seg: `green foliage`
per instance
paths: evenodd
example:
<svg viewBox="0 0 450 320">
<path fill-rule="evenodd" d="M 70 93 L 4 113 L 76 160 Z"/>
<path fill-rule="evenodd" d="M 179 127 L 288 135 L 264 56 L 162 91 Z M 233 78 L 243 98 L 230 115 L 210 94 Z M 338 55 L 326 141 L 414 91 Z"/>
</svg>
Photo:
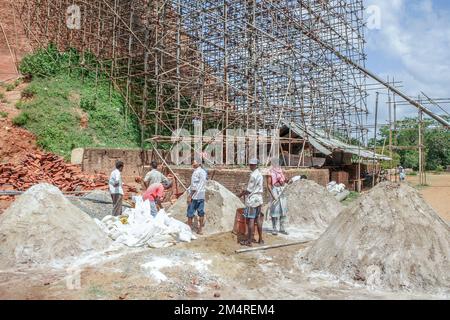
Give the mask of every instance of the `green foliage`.
<svg viewBox="0 0 450 320">
<path fill-rule="evenodd" d="M 23 101 L 20 100 L 16 102 L 15 107 L 20 110 L 21 109 L 23 108 L 23 103 L 24 105 Z"/>
<path fill-rule="evenodd" d="M 426 164 L 426 170 L 436 170 L 440 166 L 444 168 L 450 164 L 450 131 L 446 130 L 434 120 L 426 119 L 423 124 L 424 128 L 424 140 Z M 397 152 L 400 158 L 400 162 L 404 168 L 412 168 L 416 170 L 419 168 L 419 152 L 416 148 L 419 142 L 418 128 L 419 124 L 418 118 L 408 118 L 397 123 L 397 130 L 394 134 L 394 138 L 399 146 L 408 147 L 415 147 L 409 150 L 398 150 Z M 389 127 L 385 126 L 380 129 L 381 139 L 376 142 L 378 146 L 383 145 L 384 140 L 389 138 Z M 448 120 L 450 117 L 443 116 Z"/>
<path fill-rule="evenodd" d="M 7 84 L 5 88 L 7 92 L 8 91 L 11 91 L 15 89 L 16 88 L 15 84 Z"/>
<path fill-rule="evenodd" d="M 8 113 L 4 111 L 0 111 L 0 117 L 2 118 L 6 118 L 8 115 Z"/>
<path fill-rule="evenodd" d="M 82 59 L 74 49 L 63 53 L 58 53 L 52 45 L 46 50 L 40 50 L 24 59 L 20 70 L 33 79 L 29 85 L 22 93 L 23 97 L 32 98 L 15 105 L 22 110 L 21 114 L 14 119 L 15 124 L 25 127 L 36 135 L 38 145 L 44 149 L 63 156 L 69 159 L 72 148 L 87 147 L 133 148 L 139 147 L 139 140 L 140 136 L 136 119 L 132 117 L 124 118 L 124 98 L 110 86 L 109 82 L 101 75 L 102 81 L 96 81 L 95 73 L 82 67 L 80 61 L 94 63 L 92 54 L 85 54 Z M 87 118 L 87 127 L 81 126 L 82 118 Z"/>
<path fill-rule="evenodd" d="M 29 119 L 29 114 L 25 112 L 23 112 L 17 116 L 13 119 L 13 124 L 17 126 L 25 126 Z"/>
<path fill-rule="evenodd" d="M 29 86 L 23 90 L 22 89 L 21 96 L 23 98 L 33 98 L 33 97 L 36 93 L 34 86 L 31 85 Z"/>
<path fill-rule="evenodd" d="M 4 99 L 5 97 L 4 93 L 0 92 L 0 99 Z"/>
</svg>

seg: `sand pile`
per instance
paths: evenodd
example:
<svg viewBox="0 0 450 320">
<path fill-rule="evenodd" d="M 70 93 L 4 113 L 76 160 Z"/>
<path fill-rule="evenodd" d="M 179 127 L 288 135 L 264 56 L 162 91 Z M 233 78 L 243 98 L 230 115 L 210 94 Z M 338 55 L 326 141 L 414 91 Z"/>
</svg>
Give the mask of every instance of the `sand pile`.
<svg viewBox="0 0 450 320">
<path fill-rule="evenodd" d="M 12 267 L 22 264 L 50 264 L 55 261 L 71 257 L 76 257 L 89 252 L 106 249 L 112 241 L 102 232 L 93 219 L 69 202 L 57 187 L 47 184 L 39 184 L 31 188 L 17 199 L 0 217 L 0 269 Z"/>
<path fill-rule="evenodd" d="M 69 197 L 70 202 L 86 213 L 91 217 L 101 220 L 106 216 L 111 214 L 113 208 L 111 196 L 108 191 L 99 190 L 95 190 L 81 197 Z M 124 205 L 123 210 L 127 209 Z"/>
<path fill-rule="evenodd" d="M 244 207 L 244 205 L 239 198 L 221 184 L 215 181 L 209 180 L 208 179 L 206 187 L 205 212 L 206 212 L 204 234 L 211 234 L 229 231 L 233 230 L 236 210 Z M 186 193 L 175 202 L 167 211 L 169 215 L 183 222 L 187 221 L 186 213 L 187 209 L 187 195 Z"/>
<path fill-rule="evenodd" d="M 314 244 L 301 255 L 301 266 L 308 270 L 315 270 L 330 273 L 344 280 L 357 281 L 374 288 L 418 290 L 424 290 L 450 287 L 450 228 L 421 197 L 418 191 L 405 184 L 383 183 L 364 196 L 352 206 L 346 209 L 333 221 L 328 229 Z"/>
<path fill-rule="evenodd" d="M 314 238 L 316 238 L 323 233 L 330 223 L 339 213 L 343 208 L 340 202 L 331 194 L 325 188 L 310 180 L 299 180 L 288 186 L 284 193 L 287 198 L 288 209 L 289 227 L 300 230 Z"/>
</svg>

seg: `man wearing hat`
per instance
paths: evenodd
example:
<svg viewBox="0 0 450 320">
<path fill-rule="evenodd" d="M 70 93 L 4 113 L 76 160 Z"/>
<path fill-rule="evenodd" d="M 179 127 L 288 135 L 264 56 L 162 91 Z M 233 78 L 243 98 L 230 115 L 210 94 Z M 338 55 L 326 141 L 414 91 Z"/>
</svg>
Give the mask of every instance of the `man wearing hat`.
<svg viewBox="0 0 450 320">
<path fill-rule="evenodd" d="M 252 172 L 248 184 L 247 189 L 242 192 L 240 196 L 241 197 L 245 196 L 245 203 L 246 207 L 245 212 L 245 216 L 247 220 L 248 235 L 248 239 L 242 242 L 243 245 L 252 246 L 254 236 L 254 232 L 255 218 L 257 223 L 258 229 L 259 239 L 258 243 L 263 245 L 262 233 L 263 217 L 261 208 L 263 203 L 263 177 L 257 166 L 259 161 L 256 159 L 250 159 L 249 164 L 250 169 Z"/>
</svg>

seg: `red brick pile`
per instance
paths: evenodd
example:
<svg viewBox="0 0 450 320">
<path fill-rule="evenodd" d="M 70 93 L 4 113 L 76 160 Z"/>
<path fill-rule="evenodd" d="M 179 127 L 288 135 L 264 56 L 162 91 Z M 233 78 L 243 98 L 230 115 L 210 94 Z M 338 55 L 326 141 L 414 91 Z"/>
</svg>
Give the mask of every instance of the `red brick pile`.
<svg viewBox="0 0 450 320">
<path fill-rule="evenodd" d="M 104 174 L 98 174 L 92 175 L 83 173 L 80 167 L 76 165 L 67 164 L 64 159 L 54 154 L 35 152 L 27 155 L 21 163 L 17 165 L 11 164 L 0 164 L 0 190 L 9 190 L 24 191 L 36 184 L 46 182 L 54 185 L 64 192 L 87 191 L 97 189 L 108 189 L 108 177 Z M 124 193 L 136 192 L 135 188 L 130 186 L 124 185 Z"/>
</svg>

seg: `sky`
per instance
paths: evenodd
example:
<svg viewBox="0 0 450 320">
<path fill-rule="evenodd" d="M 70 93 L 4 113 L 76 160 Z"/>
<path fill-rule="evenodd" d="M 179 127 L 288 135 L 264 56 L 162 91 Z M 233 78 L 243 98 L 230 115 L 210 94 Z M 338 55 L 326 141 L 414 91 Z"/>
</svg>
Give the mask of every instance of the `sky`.
<svg viewBox="0 0 450 320">
<path fill-rule="evenodd" d="M 422 91 L 432 98 L 450 98 L 450 1 L 446 0 L 366 0 L 365 5 L 369 9 L 366 13 L 367 26 L 365 32 L 367 42 L 366 47 L 367 60 L 366 67 L 373 72 L 385 79 L 389 76 L 403 82 L 401 90 L 410 95 L 416 97 Z M 398 117 L 417 116 L 417 109 L 411 106 L 399 107 Z M 374 123 L 373 113 L 375 104 L 374 94 L 372 91 L 368 101 L 369 110 L 372 114 L 369 118 L 369 123 Z M 379 121 L 388 121 L 388 109 L 384 101 L 380 105 L 380 116 Z M 444 109 L 450 113 L 450 104 L 443 104 Z M 435 107 L 430 109 L 439 114 L 444 113 Z M 375 19 L 377 16 L 375 12 L 379 12 L 379 19 Z"/>
</svg>

